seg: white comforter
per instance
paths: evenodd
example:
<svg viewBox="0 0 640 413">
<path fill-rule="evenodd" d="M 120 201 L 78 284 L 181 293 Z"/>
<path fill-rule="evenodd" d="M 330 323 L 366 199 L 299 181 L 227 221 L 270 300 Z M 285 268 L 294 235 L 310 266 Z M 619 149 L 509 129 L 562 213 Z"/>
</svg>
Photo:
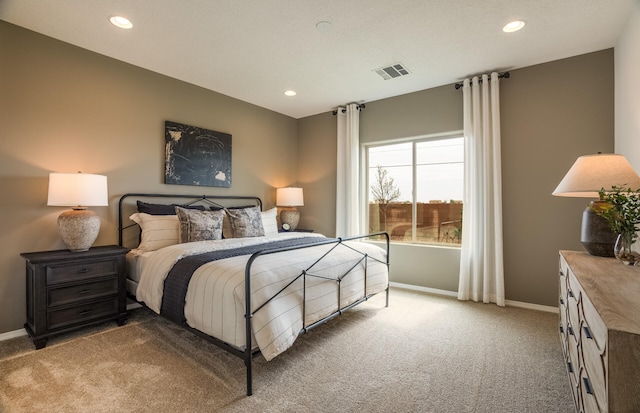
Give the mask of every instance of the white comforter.
<svg viewBox="0 0 640 413">
<path fill-rule="evenodd" d="M 249 255 L 215 261 L 203 265 L 193 273 L 186 296 L 185 317 L 190 326 L 241 349 L 246 348 L 245 329 L 245 268 Z M 313 264 L 334 245 L 324 245 L 262 256 L 253 263 L 251 277 L 251 307 L 253 312 L 303 271 L 308 273 L 334 279 L 343 275 L 363 256 L 344 245 L 339 246 L 318 263 Z M 137 299 L 159 314 L 162 302 L 164 281 L 172 267 L 181 258 L 220 249 L 234 248 L 287 238 L 311 237 L 323 237 L 319 234 L 301 233 L 282 233 L 275 236 L 199 242 L 173 245 L 139 257 L 141 272 L 137 293 Z M 300 278 L 256 313 L 252 320 L 253 337 L 265 359 L 270 360 L 291 346 L 303 326 L 302 301 L 303 282 Z M 304 322 L 305 326 L 326 316 L 337 310 L 338 284 L 332 280 L 306 276 L 306 301 Z M 362 297 L 364 293 L 364 264 L 359 264 L 340 284 L 340 306 L 344 307 Z M 387 266 L 368 258 L 366 293 L 371 294 L 384 291 L 388 283 Z M 386 263 L 385 251 L 377 246 L 363 242 L 352 241 L 346 244 Z"/>
</svg>

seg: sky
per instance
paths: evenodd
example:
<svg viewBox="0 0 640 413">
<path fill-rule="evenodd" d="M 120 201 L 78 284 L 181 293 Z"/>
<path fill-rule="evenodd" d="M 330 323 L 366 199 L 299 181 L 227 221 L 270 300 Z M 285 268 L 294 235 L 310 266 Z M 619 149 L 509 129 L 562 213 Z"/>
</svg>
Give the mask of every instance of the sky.
<svg viewBox="0 0 640 413">
<path fill-rule="evenodd" d="M 448 201 L 453 200 L 462 200 L 463 190 L 463 170 L 464 148 L 463 138 L 445 138 L 447 139 L 428 140 L 417 142 L 407 142 L 368 148 L 369 160 L 368 166 L 369 172 L 369 196 L 371 200 L 371 186 L 375 180 L 377 166 L 380 165 L 388 171 L 389 176 L 393 178 L 395 186 L 400 190 L 400 197 L 397 202 L 412 202 L 412 168 L 413 150 L 414 144 L 416 152 L 417 202 L 428 202 L 432 200 Z"/>
</svg>

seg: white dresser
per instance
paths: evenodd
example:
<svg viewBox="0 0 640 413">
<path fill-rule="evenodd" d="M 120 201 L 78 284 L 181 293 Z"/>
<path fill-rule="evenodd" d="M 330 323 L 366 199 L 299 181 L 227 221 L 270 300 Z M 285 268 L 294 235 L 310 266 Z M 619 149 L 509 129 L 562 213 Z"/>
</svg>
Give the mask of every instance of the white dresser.
<svg viewBox="0 0 640 413">
<path fill-rule="evenodd" d="M 577 412 L 640 412 L 640 267 L 625 266 L 614 258 L 594 257 L 585 252 L 560 251 L 559 304 L 559 332 Z"/>
</svg>

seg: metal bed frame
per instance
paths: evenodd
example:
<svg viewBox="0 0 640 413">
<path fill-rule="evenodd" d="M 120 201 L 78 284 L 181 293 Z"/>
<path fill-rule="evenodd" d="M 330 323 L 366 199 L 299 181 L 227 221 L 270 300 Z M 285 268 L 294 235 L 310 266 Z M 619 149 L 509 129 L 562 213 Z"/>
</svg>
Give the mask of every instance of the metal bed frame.
<svg viewBox="0 0 640 413">
<path fill-rule="evenodd" d="M 253 392 L 252 364 L 253 358 L 260 354 L 259 348 L 252 349 L 252 326 L 251 322 L 253 315 L 274 299 L 292 284 L 301 278 L 303 283 L 302 294 L 302 306 L 303 326 L 300 333 L 304 333 L 340 315 L 346 311 L 367 300 L 375 294 L 366 294 L 367 280 L 368 258 L 383 263 L 389 268 L 389 236 L 387 232 L 377 232 L 370 234 L 350 237 L 321 239 L 317 242 L 292 247 L 264 249 L 251 255 L 245 268 L 245 324 L 246 344 L 244 350 L 238 348 L 189 326 L 185 323 L 174 323 L 190 331 L 215 345 L 244 360 L 246 368 L 246 380 L 247 396 L 251 396 Z M 302 269 L 299 275 L 265 302 L 252 311 L 251 306 L 251 287 L 250 282 L 252 264 L 262 256 L 288 251 L 330 244 L 334 245 L 306 269 Z M 307 277 L 322 278 L 335 281 L 338 285 L 338 309 L 322 319 L 307 325 L 305 320 L 306 296 L 306 283 Z M 123 226 L 123 208 L 125 199 L 132 198 L 138 200 L 155 198 L 160 199 L 167 198 L 176 199 L 188 199 L 189 201 L 180 205 L 204 204 L 222 208 L 229 207 L 223 205 L 224 201 L 251 201 L 262 209 L 262 202 L 260 198 L 251 196 L 222 196 L 167 194 L 128 193 L 120 197 L 118 214 L 119 218 L 119 245 L 123 247 L 123 234 L 124 230 L 137 226 L 137 224 Z M 340 245 L 344 246 L 362 254 L 361 258 L 343 274 L 335 279 L 314 274 L 309 270 Z M 365 269 L 363 294 L 358 300 L 344 307 L 340 307 L 340 282 L 363 261 Z M 371 238 L 382 236 L 386 243 L 386 262 L 382 262 L 344 243 L 346 241 Z M 386 296 L 385 308 L 389 306 L 389 282 L 385 290 Z"/>
</svg>

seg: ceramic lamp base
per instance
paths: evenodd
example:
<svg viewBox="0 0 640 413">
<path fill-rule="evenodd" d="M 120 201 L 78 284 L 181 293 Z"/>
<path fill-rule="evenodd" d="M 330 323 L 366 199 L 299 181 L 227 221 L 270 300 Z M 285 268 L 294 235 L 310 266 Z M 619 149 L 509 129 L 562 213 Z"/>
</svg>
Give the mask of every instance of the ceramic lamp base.
<svg viewBox="0 0 640 413">
<path fill-rule="evenodd" d="M 614 247 L 616 242 L 617 234 L 613 233 L 609 226 L 608 222 L 602 217 L 593 212 L 592 208 L 597 206 L 600 201 L 592 201 L 590 206 L 587 206 L 583 213 L 581 231 L 581 242 L 588 253 L 595 256 L 610 257 L 614 257 Z"/>
<path fill-rule="evenodd" d="M 98 235 L 100 227 L 100 218 L 92 211 L 84 209 L 74 209 L 62 213 L 58 218 L 57 224 L 58 230 L 63 242 L 70 251 L 78 252 L 88 250 L 94 243 Z"/>
<path fill-rule="evenodd" d="M 300 215 L 298 209 L 286 209 L 281 211 L 280 216 L 281 224 L 286 224 L 290 225 L 288 231 L 294 231 L 297 227 L 299 220 Z"/>
</svg>

